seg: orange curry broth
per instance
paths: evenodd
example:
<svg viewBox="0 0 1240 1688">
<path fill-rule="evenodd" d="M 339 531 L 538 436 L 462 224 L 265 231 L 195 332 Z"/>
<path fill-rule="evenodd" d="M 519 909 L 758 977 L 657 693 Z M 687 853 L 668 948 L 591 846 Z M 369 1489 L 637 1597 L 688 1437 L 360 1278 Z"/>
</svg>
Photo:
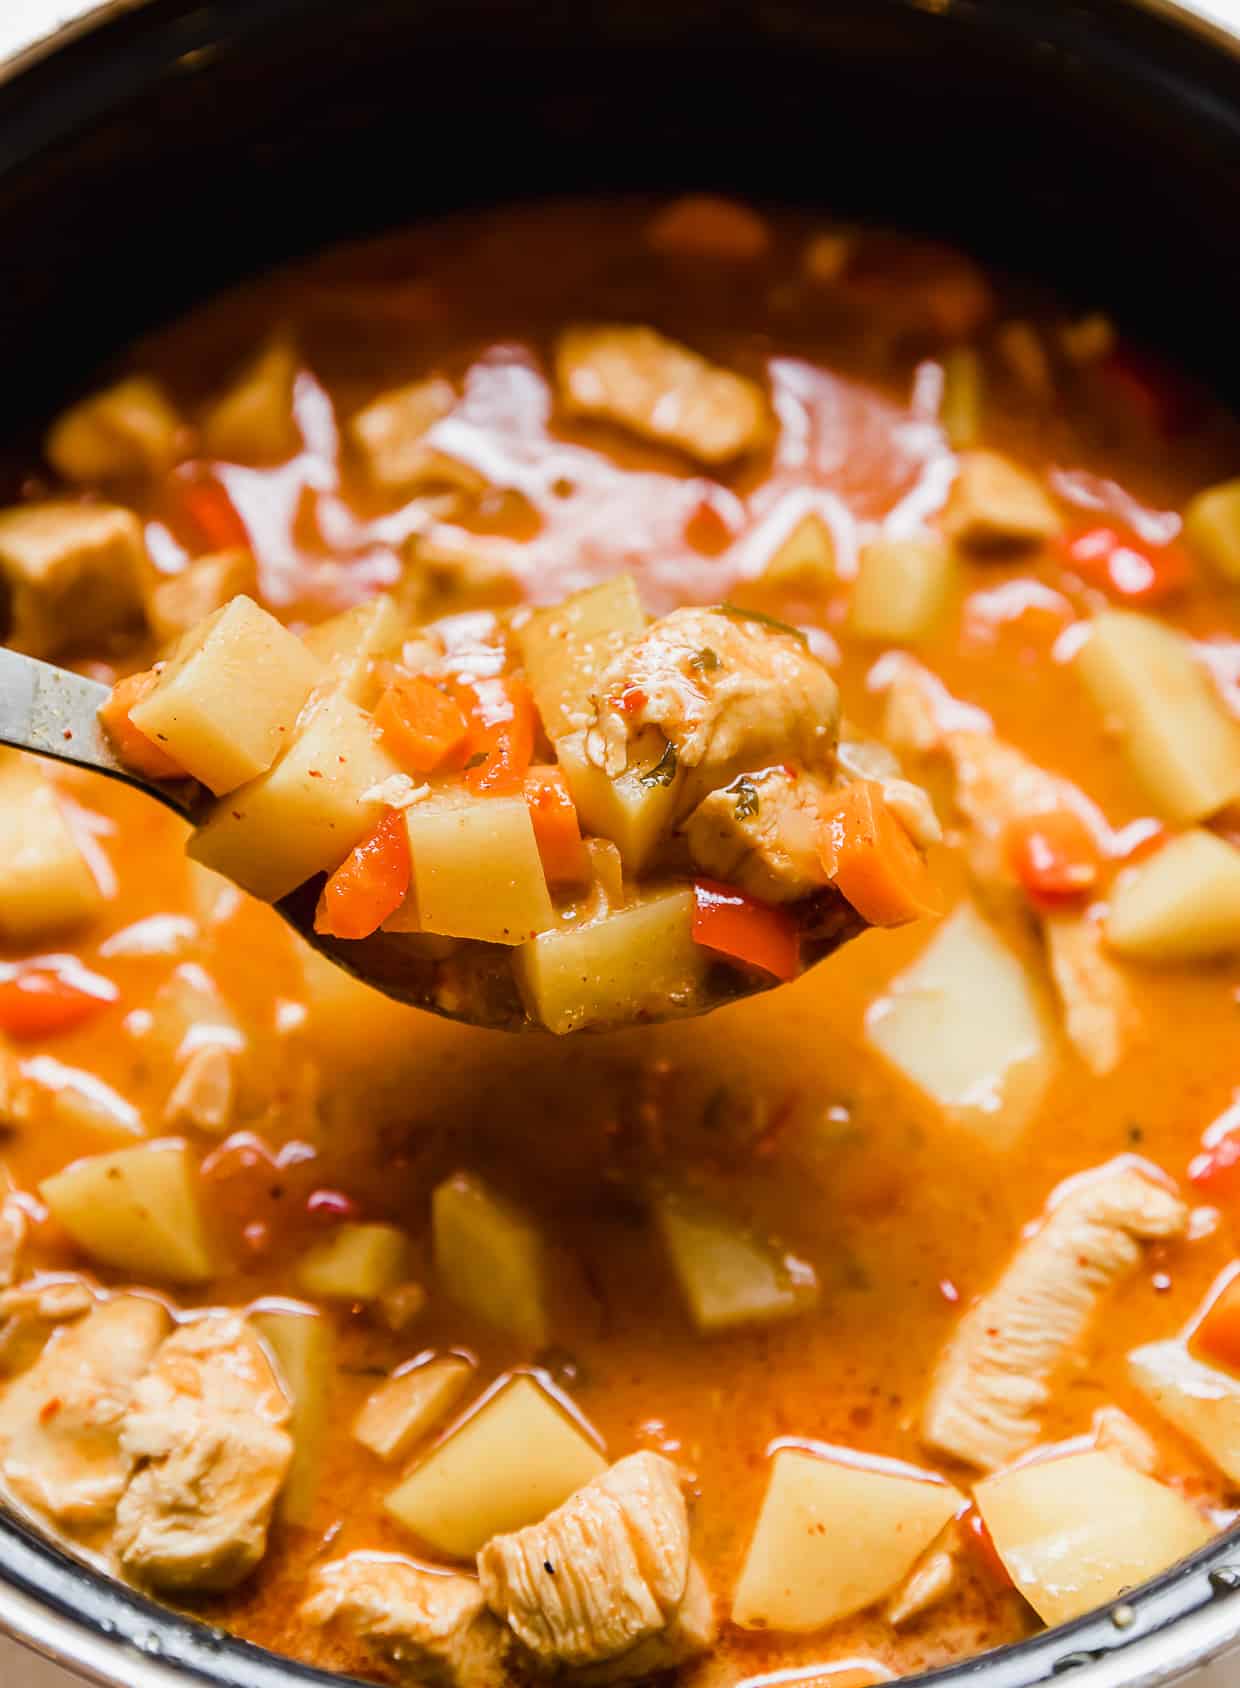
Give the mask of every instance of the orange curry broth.
<svg viewBox="0 0 1240 1688">
<path fill-rule="evenodd" d="M 565 1259 L 550 1369 L 617 1455 L 641 1446 L 665 1450 L 693 1476 L 696 1551 L 725 1610 L 766 1482 L 768 1444 L 794 1434 L 929 1465 L 916 1426 L 927 1377 L 959 1310 L 996 1275 L 1058 1181 L 1135 1146 L 1177 1178 L 1232 1095 L 1240 971 L 1232 967 L 1131 971 L 1149 1034 L 1113 1076 L 1096 1080 L 1063 1042 L 1055 1078 L 1021 1140 L 1001 1153 L 953 1124 L 868 1048 L 862 1029 L 867 1005 L 927 941 L 927 925 L 867 935 L 795 985 L 696 1022 L 572 1042 L 474 1032 L 390 1005 L 303 953 L 272 912 L 246 903 L 177 959 L 201 961 L 258 1042 L 272 1082 L 260 1113 L 239 1123 L 271 1144 L 307 1142 L 317 1157 L 286 1176 L 269 1168 L 207 1179 L 215 1222 L 237 1268 L 185 1305 L 294 1293 L 290 1263 L 316 1232 L 303 1207 L 309 1188 L 344 1189 L 365 1215 L 408 1226 L 425 1282 L 428 1196 L 437 1179 L 466 1165 L 530 1206 Z M 220 471 L 256 549 L 264 601 L 299 625 L 395 580 L 400 522 L 363 488 L 337 446 L 336 423 L 380 390 L 434 370 L 468 380 L 453 450 L 519 494 L 491 498 L 489 541 L 534 601 L 551 601 L 622 566 L 634 572 L 649 610 L 734 596 L 831 632 L 844 651 L 837 673 L 849 718 L 877 732 L 882 703 L 865 682 L 878 652 L 850 645 L 841 625 L 846 598 L 754 595 L 765 520 L 780 501 L 801 496 L 826 514 L 847 567 L 855 519 L 936 504 L 950 460 L 937 427 L 906 409 L 915 363 L 945 343 L 892 331 L 905 289 L 843 308 L 799 271 L 808 219 L 782 218 L 768 257 L 737 266 L 652 258 L 640 242 L 644 212 L 565 207 L 490 214 L 330 256 L 247 287 L 134 350 L 132 367 L 157 373 L 185 403 L 278 323 L 292 326 L 305 360 L 296 400 L 307 449 L 288 465 Z M 327 1461 L 311 1528 L 277 1530 L 262 1570 L 238 1591 L 196 1607 L 253 1640 L 321 1664 L 380 1676 L 372 1657 L 297 1620 L 308 1567 L 352 1547 L 417 1550 L 380 1511 L 395 1476 L 349 1437 L 351 1415 L 390 1367 L 428 1348 L 463 1348 L 478 1356 L 481 1382 L 536 1358 L 432 1296 L 425 1314 L 398 1336 L 356 1310 L 328 1311 L 341 1337 Z M 544 356 L 556 326 L 589 318 L 649 321 L 735 368 L 770 379 L 783 426 L 776 456 L 714 481 L 672 456 L 599 426 L 550 423 Z M 1054 560 L 965 563 L 965 602 L 917 654 L 953 692 L 990 712 L 999 734 L 1088 791 L 1116 826 L 1146 816 L 1149 808 L 1051 648 L 1064 623 L 1054 609 L 997 625 L 972 596 L 1027 578 L 1064 591 Z M 144 1056 L 140 1014 L 175 960 L 99 958 L 109 931 L 193 906 L 179 822 L 106 782 L 62 775 L 75 800 L 111 824 L 99 841 L 119 881 L 107 921 L 76 952 L 119 985 L 122 1001 L 85 1027 L 47 1042 L 46 1053 L 100 1077 L 156 1120 L 167 1083 Z M 814 1265 L 824 1289 L 819 1310 L 790 1322 L 707 1340 L 693 1336 L 635 1198 L 649 1169 L 678 1173 Z M 997 379 L 982 438 L 1040 472 L 1052 463 L 1109 477 L 1150 508 L 1177 510 L 1192 491 L 1236 468 L 1236 440 L 1217 422 L 1174 444 L 1115 413 L 1082 381 L 1049 409 Z M 903 1675 L 1021 1636 L 1036 1625 L 1024 1603 L 974 1570 L 940 1608 L 897 1634 L 872 1612 L 813 1636 L 768 1638 L 725 1628 L 714 1656 L 684 1669 L 685 1683 L 732 1683 L 759 1671 L 866 1656 Z M 1236 1246 L 1226 1220 L 1209 1236 L 1156 1251 L 1105 1307 L 1086 1364 L 1062 1378 L 1042 1422 L 1046 1441 L 1081 1433 L 1107 1402 L 1140 1412 L 1123 1373 L 1129 1347 L 1179 1331 Z M 110 1141 L 64 1128 L 19 1130 L 3 1142 L 4 1159 L 20 1188 Z M 1238 634 L 1234 606 L 1200 578 L 1169 618 L 1196 634 Z M 705 496 L 725 520 L 724 545 L 694 550 L 684 529 Z M 1164 1435 L 1190 1491 L 1226 1499 L 1208 1468 Z M 949 837 L 933 864 L 953 901 L 966 883 Z M 36 1234 L 35 1264 L 79 1264 L 46 1226 Z M 1010 915 L 1003 935 L 1030 957 L 1030 934 Z M 1016 291 L 1022 315 L 1052 309 Z M 156 532 L 155 553 L 174 560 L 177 547 Z"/>
</svg>

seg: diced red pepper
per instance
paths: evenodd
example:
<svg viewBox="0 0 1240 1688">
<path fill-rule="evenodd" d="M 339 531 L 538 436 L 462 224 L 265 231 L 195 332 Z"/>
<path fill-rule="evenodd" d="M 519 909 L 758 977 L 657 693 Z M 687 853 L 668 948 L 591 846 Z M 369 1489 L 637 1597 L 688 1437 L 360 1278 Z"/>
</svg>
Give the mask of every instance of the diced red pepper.
<svg viewBox="0 0 1240 1688">
<path fill-rule="evenodd" d="M 589 877 L 589 860 L 583 843 L 577 811 L 562 770 L 555 766 L 532 767 L 524 780 L 524 790 L 544 871 L 550 884 L 585 883 Z"/>
<path fill-rule="evenodd" d="M 1030 899 L 1039 904 L 1056 904 L 1089 894 L 1097 885 L 1101 862 L 1098 845 L 1088 826 L 1075 811 L 1066 808 L 1014 819 L 1006 828 L 1005 841 L 1011 865 Z"/>
<path fill-rule="evenodd" d="M 411 859 L 407 829 L 402 811 L 389 809 L 369 836 L 360 842 L 325 884 L 315 916 L 315 931 L 353 941 L 370 935 L 405 902 L 411 876 Z"/>
<path fill-rule="evenodd" d="M 18 1040 L 40 1039 L 68 1031 L 94 1018 L 117 1000 L 119 993 L 111 982 L 94 975 L 74 970 L 72 976 L 56 964 L 33 962 L 22 966 L 10 977 L 0 982 L 0 1030 Z"/>
<path fill-rule="evenodd" d="M 1224 1286 L 1207 1309 L 1192 1336 L 1191 1345 L 1203 1358 L 1234 1371 L 1240 1371 L 1240 1276 L 1233 1276 Z"/>
<path fill-rule="evenodd" d="M 1178 544 L 1152 545 L 1128 528 L 1106 525 L 1080 530 L 1062 541 L 1062 554 L 1066 566 L 1084 581 L 1127 603 L 1156 604 L 1183 592 L 1191 582 L 1193 568 L 1185 551 Z"/>
<path fill-rule="evenodd" d="M 794 978 L 800 970 L 800 934 L 796 921 L 787 911 L 767 905 L 726 884 L 700 879 L 694 882 L 694 910 L 692 934 L 696 943 L 758 968 L 782 981 Z"/>
<path fill-rule="evenodd" d="M 1128 413 L 1137 416 L 1148 429 L 1162 436 L 1172 436 L 1185 432 L 1201 420 L 1205 407 L 1202 392 L 1178 370 L 1148 350 L 1123 342 L 1099 365 L 1104 380 L 1113 395 Z"/>
<path fill-rule="evenodd" d="M 227 491 L 217 480 L 204 478 L 191 480 L 179 475 L 175 481 L 177 501 L 183 514 L 197 531 L 208 548 L 213 551 L 250 546 L 250 538 L 247 528 Z"/>
<path fill-rule="evenodd" d="M 1211 1201 L 1227 1205 L 1240 1203 L 1240 1129 L 1224 1134 L 1216 1143 L 1205 1148 L 1190 1163 L 1188 1170 L 1189 1181 Z"/>
<path fill-rule="evenodd" d="M 723 552 L 731 543 L 733 535 L 726 520 L 714 504 L 704 498 L 698 503 L 685 524 L 684 535 L 686 543 L 694 550 L 708 556 L 716 556 Z"/>
</svg>

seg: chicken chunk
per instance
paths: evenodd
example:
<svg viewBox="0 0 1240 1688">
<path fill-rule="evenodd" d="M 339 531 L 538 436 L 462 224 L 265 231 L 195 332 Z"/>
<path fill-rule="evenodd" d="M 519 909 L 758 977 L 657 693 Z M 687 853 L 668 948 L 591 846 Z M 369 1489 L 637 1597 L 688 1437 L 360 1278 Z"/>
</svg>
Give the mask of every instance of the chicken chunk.
<svg viewBox="0 0 1240 1688">
<path fill-rule="evenodd" d="M 82 1277 L 45 1278 L 36 1276 L 19 1285 L 0 1291 L 0 1320 L 15 1319 L 49 1324 L 57 1324 L 79 1318 L 91 1310 L 95 1303 L 94 1293 Z"/>
<path fill-rule="evenodd" d="M 239 463 L 274 463 L 291 456 L 301 446 L 301 434 L 294 413 L 294 392 L 298 369 L 297 351 L 288 339 L 278 335 L 266 344 L 226 391 L 209 406 L 202 420 L 203 443 L 209 456 Z"/>
<path fill-rule="evenodd" d="M 1054 504 L 1036 477 L 997 453 L 975 449 L 961 454 L 958 473 L 941 516 L 941 529 L 947 538 L 963 548 L 979 551 L 1002 551 L 1030 548 L 1045 544 L 1056 538 L 1064 526 Z"/>
<path fill-rule="evenodd" d="M 770 415 L 764 393 L 755 382 L 712 364 L 693 351 L 645 326 L 604 325 L 575 327 L 561 335 L 556 351 L 556 376 L 561 404 L 569 414 L 609 421 L 660 445 L 672 446 L 705 464 L 720 464 L 762 447 L 771 433 Z"/>
<path fill-rule="evenodd" d="M 940 1538 L 919 1560 L 890 1601 L 885 1611 L 886 1621 L 898 1629 L 914 1621 L 943 1600 L 956 1586 L 959 1576 L 958 1555 Z"/>
<path fill-rule="evenodd" d="M 314 1575 L 313 1591 L 301 1609 L 304 1618 L 319 1625 L 342 1624 L 373 1648 L 379 1657 L 398 1668 L 401 1678 L 420 1688 L 515 1688 L 532 1674 L 533 1664 L 509 1629 L 489 1610 L 478 1581 L 464 1575 L 433 1571 L 396 1556 L 353 1552 L 320 1568 Z"/>
<path fill-rule="evenodd" d="M 689 1654 L 669 1645 L 669 1631 L 685 1603 L 690 1571 L 688 1515 L 676 1468 L 664 1457 L 645 1451 L 623 1459 L 589 1482 L 538 1524 L 490 1540 L 477 1557 L 482 1588 L 489 1605 L 544 1665 L 575 1667 L 627 1663 L 632 1652 L 662 1638 L 661 1666 Z M 681 1641 L 687 1650 L 698 1650 L 712 1625 L 703 1621 L 696 1587 L 694 1609 Z"/>
<path fill-rule="evenodd" d="M 796 634 L 726 610 L 685 608 L 656 621 L 610 661 L 599 677 L 597 714 L 586 735 L 586 753 L 592 763 L 614 777 L 624 772 L 648 728 L 656 727 L 670 746 L 674 767 L 683 776 L 682 813 L 739 774 L 791 761 L 813 772 L 831 768 L 838 735 L 839 703 L 835 681 Z"/>
<path fill-rule="evenodd" d="M 172 642 L 239 594 L 254 596 L 256 591 L 256 565 L 252 553 L 244 547 L 234 547 L 193 559 L 180 573 L 161 580 L 150 593 L 147 605 L 147 618 L 153 632 L 161 641 Z"/>
<path fill-rule="evenodd" d="M 163 1124 L 174 1129 L 186 1125 L 214 1135 L 224 1134 L 233 1122 L 237 1104 L 239 1051 L 220 1043 L 204 1043 L 188 1055 L 164 1105 Z"/>
<path fill-rule="evenodd" d="M 19 1263 L 26 1239 L 28 1228 L 27 1218 L 23 1210 L 6 1190 L 3 1170 L 0 1168 L 0 1290 L 9 1287 L 16 1281 Z"/>
<path fill-rule="evenodd" d="M 46 456 L 54 469 L 68 481 L 86 484 L 163 474 L 173 467 L 189 440 L 188 431 L 161 386 L 146 376 L 132 376 L 73 405 L 54 422 L 45 441 Z"/>
<path fill-rule="evenodd" d="M 1158 1446 L 1153 1437 L 1123 1410 L 1115 1406 L 1105 1406 L 1095 1411 L 1092 1427 L 1095 1446 L 1099 1450 L 1123 1460 L 1134 1469 L 1149 1477 L 1156 1474 L 1161 1462 Z"/>
<path fill-rule="evenodd" d="M 51 1336 L 38 1360 L 0 1395 L 0 1474 L 13 1494 L 62 1522 L 82 1525 L 106 1522 L 117 1508 L 132 1467 L 132 1456 L 122 1444 L 122 1432 L 133 1406 L 134 1388 L 169 1328 L 170 1316 L 158 1302 L 135 1296 L 121 1296 L 101 1304 L 78 1323 L 65 1325 Z"/>
<path fill-rule="evenodd" d="M 131 511 L 108 505 L 50 501 L 28 504 L 0 512 L 0 574 L 8 600 L 9 644 L 31 655 L 49 656 L 122 627 L 141 622 L 149 566 L 141 522 Z"/>
<path fill-rule="evenodd" d="M 1141 1015 L 1128 975 L 1106 952 L 1103 925 L 1086 912 L 1043 913 L 1041 923 L 1052 980 L 1062 1006 L 1066 1033 L 1090 1072 L 1101 1077 L 1115 1070 L 1140 1031 Z"/>
<path fill-rule="evenodd" d="M 1154 1167 L 1134 1158 L 1123 1157 L 1060 1188 L 1036 1233 L 1022 1244 L 997 1283 L 965 1313 L 938 1364 L 922 1419 L 922 1439 L 935 1450 L 990 1471 L 1008 1462 L 1037 1439 L 1039 1416 L 1059 1367 L 1083 1341 L 1104 1294 L 1139 1266 L 1142 1242 L 1181 1236 L 1187 1223 L 1187 1207 Z"/>
<path fill-rule="evenodd" d="M 737 886 L 766 903 L 798 901 L 829 884 L 819 848 L 832 788 L 827 780 L 776 766 L 709 793 L 683 826 L 693 863 L 711 876 Z"/>
<path fill-rule="evenodd" d="M 260 1341 L 243 1318 L 228 1314 L 207 1317 L 182 1327 L 163 1344 L 149 1372 L 140 1381 L 122 1433 L 122 1450 L 139 1465 L 118 1507 L 115 1544 L 125 1569 L 140 1579 L 164 1590 L 218 1590 L 232 1587 L 254 1568 L 264 1554 L 272 1511 L 292 1459 L 293 1441 L 287 1429 L 291 1410 Z"/>
<path fill-rule="evenodd" d="M 373 487 L 392 496 L 437 478 L 435 470 L 439 455 L 426 438 L 430 429 L 454 408 L 457 396 L 451 383 L 440 376 L 381 393 L 351 418 L 347 425 L 348 435 Z"/>
</svg>

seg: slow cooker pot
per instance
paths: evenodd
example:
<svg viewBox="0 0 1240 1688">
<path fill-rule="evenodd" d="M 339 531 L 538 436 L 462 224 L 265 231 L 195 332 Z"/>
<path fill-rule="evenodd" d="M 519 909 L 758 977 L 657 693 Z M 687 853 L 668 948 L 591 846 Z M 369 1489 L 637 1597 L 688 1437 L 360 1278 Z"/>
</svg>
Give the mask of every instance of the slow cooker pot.
<svg viewBox="0 0 1240 1688">
<path fill-rule="evenodd" d="M 20 435 L 131 336 L 246 273 L 343 237 L 502 197 L 631 188 L 720 187 L 944 233 L 994 262 L 1047 275 L 1086 306 L 1096 302 L 1197 370 L 1227 398 L 1240 400 L 1240 217 L 1240 5 L 1226 0 L 539 0 L 60 0 L 37 12 L 68 21 L 0 64 L 0 430 Z M 103 1578 L 0 1510 L 0 1630 L 108 1688 L 287 1688 L 340 1681 L 229 1638 Z M 1240 1529 L 1105 1611 L 920 1680 L 1022 1688 L 1068 1674 L 1077 1688 L 1149 1688 L 1178 1681 L 1240 1646 Z M 25 0 L 0 0 L 0 45 Z"/>
</svg>

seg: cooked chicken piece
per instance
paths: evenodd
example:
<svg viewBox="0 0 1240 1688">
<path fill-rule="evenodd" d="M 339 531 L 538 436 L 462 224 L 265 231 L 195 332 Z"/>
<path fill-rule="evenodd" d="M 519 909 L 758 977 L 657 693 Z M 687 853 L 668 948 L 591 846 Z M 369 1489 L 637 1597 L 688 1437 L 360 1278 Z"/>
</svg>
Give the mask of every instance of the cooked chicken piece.
<svg viewBox="0 0 1240 1688">
<path fill-rule="evenodd" d="M 583 1668 L 575 1673 L 578 1682 L 589 1687 L 619 1682 L 642 1682 L 708 1651 L 717 1640 L 718 1626 L 713 1597 L 703 1572 L 695 1560 L 690 1560 L 684 1596 L 666 1628 L 651 1636 L 615 1659 Z"/>
<path fill-rule="evenodd" d="M 149 625 L 159 640 L 172 642 L 239 594 L 254 596 L 256 592 L 256 564 L 252 553 L 244 547 L 234 547 L 193 559 L 178 575 L 162 578 L 150 593 L 146 612 Z"/>
<path fill-rule="evenodd" d="M 441 457 L 426 438 L 430 429 L 453 409 L 457 401 L 453 384 L 441 377 L 434 377 L 381 393 L 348 421 L 347 433 L 373 487 L 392 496 L 440 478 L 435 471 Z"/>
<path fill-rule="evenodd" d="M 1151 1476 L 1156 1473 L 1161 1462 L 1157 1443 L 1141 1426 L 1120 1408 L 1106 1405 L 1096 1411 L 1093 1418 L 1094 1441 L 1098 1450 L 1116 1456 L 1141 1473 Z"/>
<path fill-rule="evenodd" d="M 828 885 L 819 848 L 832 788 L 826 779 L 780 767 L 741 777 L 728 786 L 711 792 L 694 811 L 683 827 L 693 863 L 709 875 L 735 885 L 769 904 L 799 900 Z"/>
<path fill-rule="evenodd" d="M 106 505 L 51 501 L 29 504 L 0 512 L 0 576 L 8 599 L 9 645 L 35 656 L 50 656 L 119 628 L 140 623 L 149 568 L 141 522 L 131 511 Z"/>
<path fill-rule="evenodd" d="M 28 1231 L 28 1221 L 25 1213 L 8 1192 L 4 1170 L 0 1167 L 0 1290 L 16 1282 L 20 1258 Z"/>
<path fill-rule="evenodd" d="M 236 463 L 273 463 L 290 457 L 301 447 L 301 434 L 294 415 L 294 391 L 298 369 L 297 352 L 289 340 L 279 336 L 272 339 L 239 375 L 232 385 L 209 406 L 202 420 L 202 437 L 208 455 Z"/>
<path fill-rule="evenodd" d="M 122 1435 L 122 1449 L 138 1466 L 117 1509 L 115 1544 L 126 1571 L 163 1590 L 218 1590 L 233 1587 L 258 1563 L 264 1553 L 272 1510 L 291 1463 L 290 1409 L 262 1345 L 245 1320 L 233 1314 L 211 1315 L 179 1328 L 161 1347 L 150 1370 L 138 1383 Z"/>
<path fill-rule="evenodd" d="M 16 1319 L 53 1324 L 67 1322 L 88 1313 L 95 1304 L 95 1296 L 85 1280 L 77 1276 L 66 1278 L 33 1278 L 18 1286 L 0 1291 L 0 1320 Z"/>
<path fill-rule="evenodd" d="M 489 1610 L 478 1581 L 468 1576 L 434 1571 L 394 1556 L 354 1551 L 314 1572 L 313 1592 L 301 1609 L 304 1618 L 321 1626 L 339 1622 L 371 1646 L 380 1657 L 398 1668 L 401 1678 L 419 1688 L 514 1688 L 532 1674 L 532 1664 L 509 1629 Z"/>
<path fill-rule="evenodd" d="M 1052 500 L 1034 476 L 995 452 L 974 450 L 961 453 L 958 473 L 942 512 L 940 524 L 945 537 L 963 548 L 981 551 L 1022 549 L 1047 544 L 1061 532 L 1063 524 Z"/>
<path fill-rule="evenodd" d="M 1095 1076 L 1103 1076 L 1115 1070 L 1140 1029 L 1141 1015 L 1126 971 L 1112 960 L 1105 947 L 1102 924 L 1086 913 L 1042 914 L 1041 923 L 1051 975 L 1063 1008 L 1065 1031 L 1086 1065 Z"/>
<path fill-rule="evenodd" d="M 763 392 L 755 382 L 712 364 L 686 347 L 644 326 L 601 325 L 572 328 L 560 336 L 556 351 L 556 376 L 561 404 L 569 414 L 610 421 L 656 443 L 673 447 L 706 464 L 721 464 L 765 445 L 771 431 L 770 413 Z"/>
<path fill-rule="evenodd" d="M 890 1601 L 885 1611 L 887 1622 L 897 1628 L 912 1622 L 945 1598 L 955 1587 L 958 1576 L 958 1562 L 956 1554 L 940 1540 L 922 1556 Z"/>
<path fill-rule="evenodd" d="M 220 1043 L 205 1043 L 188 1055 L 165 1103 L 163 1121 L 166 1126 L 173 1128 L 187 1125 L 205 1132 L 218 1135 L 227 1131 L 233 1123 L 237 1102 L 239 1051 Z"/>
<path fill-rule="evenodd" d="M 688 1515 L 676 1468 L 662 1456 L 644 1451 L 621 1460 L 585 1485 L 538 1524 L 490 1540 L 477 1556 L 481 1585 L 489 1605 L 544 1665 L 576 1667 L 627 1662 L 632 1650 L 662 1636 L 661 1661 L 667 1665 L 668 1632 L 685 1599 L 690 1568 Z M 683 1645 L 702 1645 L 700 1614 L 695 1612 Z"/>
<path fill-rule="evenodd" d="M 598 713 L 585 738 L 588 758 L 614 778 L 626 770 L 634 746 L 647 728 L 656 727 L 670 745 L 674 766 L 685 778 L 680 811 L 692 809 L 706 794 L 739 774 L 790 761 L 812 771 L 830 769 L 838 736 L 839 696 L 832 677 L 797 635 L 724 610 L 685 608 L 656 621 L 610 661 L 600 676 Z"/>
<path fill-rule="evenodd" d="M 937 1451 L 984 1469 L 995 1469 L 1015 1457 L 1037 1438 L 1039 1416 L 1059 1367 L 1083 1341 L 1104 1294 L 1139 1266 L 1142 1242 L 1182 1235 L 1188 1210 L 1157 1169 L 1132 1157 L 1123 1157 L 1060 1187 L 1036 1232 L 1022 1244 L 995 1286 L 964 1314 L 935 1371 L 922 1422 L 922 1439 Z"/>
<path fill-rule="evenodd" d="M 121 1432 L 133 1407 L 134 1387 L 170 1327 L 169 1313 L 157 1302 L 136 1296 L 121 1296 L 99 1305 L 79 1323 L 65 1325 L 52 1335 L 37 1361 L 0 1395 L 0 1474 L 16 1496 L 65 1523 L 92 1524 L 109 1519 L 121 1498 L 133 1461 L 121 1442 Z"/>
<path fill-rule="evenodd" d="M 86 484 L 166 473 L 176 463 L 189 437 L 179 415 L 158 383 L 146 377 L 133 376 L 83 400 L 62 414 L 51 426 L 44 446 L 52 467 L 67 480 Z"/>
<path fill-rule="evenodd" d="M 971 873 L 983 889 L 992 893 L 1015 889 L 1019 885 L 1008 854 L 1008 831 L 1013 822 L 1070 808 L 1079 813 L 1082 806 L 1079 790 L 1069 782 L 1045 771 L 1022 753 L 989 733 L 947 732 L 942 743 L 954 773 L 954 804 L 969 827 L 968 854 Z"/>
</svg>

